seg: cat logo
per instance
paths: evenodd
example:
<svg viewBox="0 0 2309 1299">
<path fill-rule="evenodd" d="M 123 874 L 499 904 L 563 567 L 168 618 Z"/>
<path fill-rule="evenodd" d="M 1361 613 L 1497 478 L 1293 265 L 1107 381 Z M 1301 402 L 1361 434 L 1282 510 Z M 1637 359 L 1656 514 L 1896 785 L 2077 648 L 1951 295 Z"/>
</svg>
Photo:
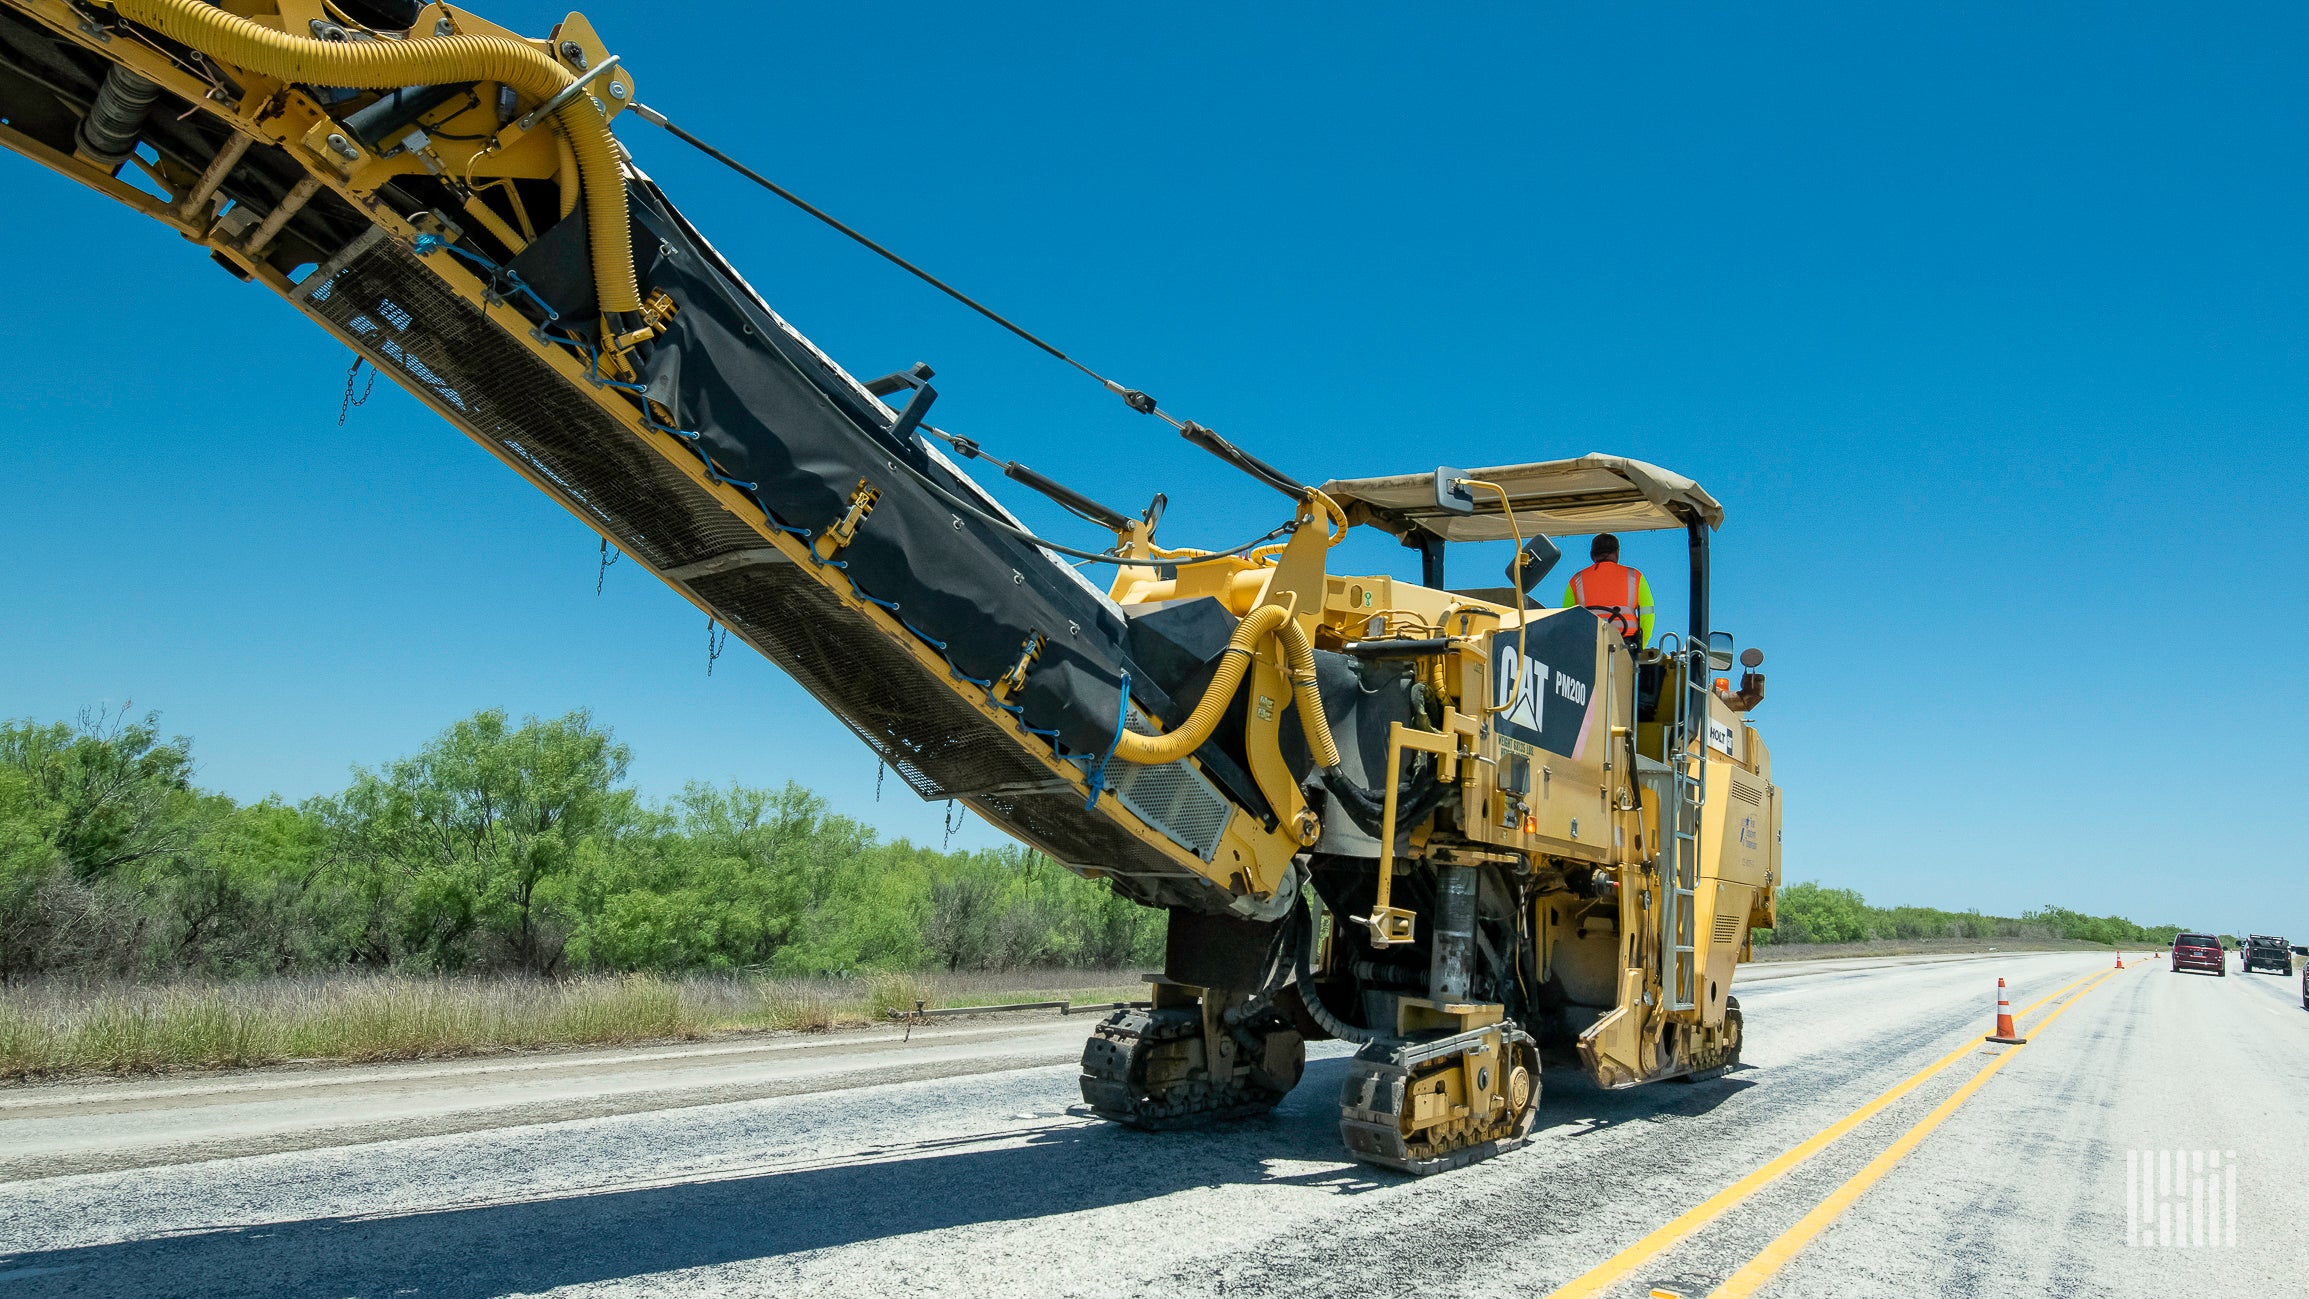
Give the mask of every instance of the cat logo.
<svg viewBox="0 0 2309 1299">
<path fill-rule="evenodd" d="M 1556 680 L 1558 693 L 1562 693 L 1563 680 L 1555 677 L 1548 665 L 1531 658 L 1519 658 L 1511 642 L 1500 646 L 1495 657 L 1494 694 L 1493 705 L 1507 724 L 1527 729 L 1535 739 L 1544 729 L 1544 696 L 1551 678 Z M 1579 689 L 1584 704 L 1585 686 L 1572 681 Z"/>
<path fill-rule="evenodd" d="M 1490 649 L 1490 691 L 1494 725 L 1502 739 L 1572 757 L 1583 755 L 1592 725 L 1601 712 L 1602 693 L 1595 688 L 1599 628 L 1592 618 L 1551 617 L 1522 633 L 1511 629 L 1493 633 Z"/>
</svg>

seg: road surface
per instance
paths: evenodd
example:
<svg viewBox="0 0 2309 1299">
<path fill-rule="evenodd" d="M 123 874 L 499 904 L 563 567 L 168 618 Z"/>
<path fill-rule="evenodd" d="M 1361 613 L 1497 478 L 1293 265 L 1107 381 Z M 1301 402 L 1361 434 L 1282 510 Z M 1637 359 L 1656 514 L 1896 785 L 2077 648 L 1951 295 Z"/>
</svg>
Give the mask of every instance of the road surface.
<svg viewBox="0 0 2309 1299">
<path fill-rule="evenodd" d="M 2309 1228 L 2297 1166 L 2309 1151 L 2309 1023 L 2295 979 L 2172 975 L 2154 961 L 2104 973 L 2105 958 L 2067 953 L 1755 967 L 1738 984 L 1749 1032 L 1744 1067 L 1716 1082 L 1603 1092 L 1570 1075 L 1548 1076 L 1538 1138 L 1522 1152 L 1415 1183 L 1341 1159 L 1334 1126 L 1343 1051 L 1318 1045 L 1303 1084 L 1272 1117 L 1189 1134 L 1140 1135 L 1083 1118 L 1072 1067 L 1089 1019 L 977 1020 L 892 1032 L 354 1069 L 301 1069 L 0 1090 L 0 1299 L 48 1295 L 465 1297 L 554 1292 L 594 1295 L 1566 1295 L 2065 1295 L 2302 1292 L 2309 1283 Z M 2021 1049 L 1980 1045 L 2001 975 L 2032 1041 Z"/>
</svg>

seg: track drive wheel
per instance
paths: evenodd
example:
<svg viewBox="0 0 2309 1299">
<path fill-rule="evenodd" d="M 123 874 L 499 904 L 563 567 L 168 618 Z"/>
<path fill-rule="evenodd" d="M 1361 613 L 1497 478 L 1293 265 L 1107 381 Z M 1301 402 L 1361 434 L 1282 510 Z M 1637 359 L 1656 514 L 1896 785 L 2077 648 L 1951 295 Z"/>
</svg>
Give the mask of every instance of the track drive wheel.
<svg viewBox="0 0 2309 1299">
<path fill-rule="evenodd" d="M 1532 1039 L 1510 1022 L 1487 1028 L 1426 1040 L 1384 1039 L 1365 1046 L 1351 1063 L 1342 1094 L 1341 1135 L 1350 1153 L 1365 1162 L 1418 1176 L 1452 1170 L 1515 1149 L 1527 1141 L 1536 1116 L 1541 1088 L 1538 1053 Z"/>
<path fill-rule="evenodd" d="M 1136 1009 L 1117 1012 L 1101 1023 L 1085 1045 L 1080 1082 L 1084 1102 L 1100 1117 L 1145 1130 L 1169 1130 L 1261 1114 L 1271 1110 L 1296 1084 L 1305 1066 L 1304 1042 L 1298 1033 L 1284 1027 L 1233 1035 L 1234 1059 L 1210 1068 L 1202 1012 L 1195 1008 Z"/>
</svg>

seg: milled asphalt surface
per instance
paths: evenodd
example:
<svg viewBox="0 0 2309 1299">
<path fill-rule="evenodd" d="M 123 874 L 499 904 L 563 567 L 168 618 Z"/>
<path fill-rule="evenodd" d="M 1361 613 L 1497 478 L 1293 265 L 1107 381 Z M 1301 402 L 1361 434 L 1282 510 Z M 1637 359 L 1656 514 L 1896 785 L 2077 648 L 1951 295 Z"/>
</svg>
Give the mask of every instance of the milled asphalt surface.
<svg viewBox="0 0 2309 1299">
<path fill-rule="evenodd" d="M 2010 981 L 2016 1008 L 2098 969 L 2105 957 L 2064 953 L 1753 967 L 1738 982 L 1750 1038 L 1742 1070 L 1710 1083 L 1601 1092 L 1574 1076 L 1549 1075 L 1537 1140 L 1522 1152 L 1415 1183 L 1342 1159 L 1334 1127 L 1343 1049 L 1318 1045 L 1303 1085 L 1270 1117 L 1200 1132 L 1148 1135 L 1083 1118 L 1071 1065 L 1092 1019 L 963 1020 L 900 1040 L 885 1032 L 355 1069 L 306 1069 L 0 1089 L 0 1299 L 40 1295 L 480 1296 L 558 1291 L 600 1295 L 1544 1295 L 1986 1029 L 1996 977 Z M 2309 1152 L 2309 1023 L 2295 979 L 2179 975 L 2135 963 L 2079 999 L 1771 1282 L 1768 1295 L 2302 1293 L 2309 1278 L 2309 1229 L 2297 1167 Z M 1989 1058 L 1985 1047 L 1726 1216 L 1624 1278 L 1612 1295 L 1706 1294 L 1940 1102 Z M 2236 1167 L 2235 1243 L 2187 1249 L 2128 1243 L 2127 1151 L 2218 1151 Z"/>
</svg>

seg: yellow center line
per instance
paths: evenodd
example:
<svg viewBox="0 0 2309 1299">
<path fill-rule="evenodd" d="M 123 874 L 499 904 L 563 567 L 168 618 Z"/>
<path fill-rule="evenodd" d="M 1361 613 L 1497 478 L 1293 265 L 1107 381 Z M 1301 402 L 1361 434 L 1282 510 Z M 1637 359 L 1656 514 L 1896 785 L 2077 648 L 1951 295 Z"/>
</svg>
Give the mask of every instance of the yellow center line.
<svg viewBox="0 0 2309 1299">
<path fill-rule="evenodd" d="M 1986 1065 L 1878 1156 L 1712 1292 L 1708 1299 L 1745 1299 L 1761 1287 L 1924 1138 L 1977 1091 L 2025 1046 L 2012 1046 Z M 2031 1032 L 2037 1034 L 2116 973 L 2111 969 L 2050 1013 Z"/>
<path fill-rule="evenodd" d="M 1776 1179 L 1788 1173 L 1938 1073 L 1971 1056 L 1981 1044 L 1984 1035 L 1969 1038 L 1965 1044 L 1906 1079 L 1818 1133 L 1795 1146 L 1548 1295 L 1545 1299 L 1579 1299 L 1599 1295 L 1651 1258 L 1678 1243 Z M 2017 1013 L 2016 1020 L 2094 979 L 2114 972 L 2096 971 L 2052 992 Z"/>
</svg>

